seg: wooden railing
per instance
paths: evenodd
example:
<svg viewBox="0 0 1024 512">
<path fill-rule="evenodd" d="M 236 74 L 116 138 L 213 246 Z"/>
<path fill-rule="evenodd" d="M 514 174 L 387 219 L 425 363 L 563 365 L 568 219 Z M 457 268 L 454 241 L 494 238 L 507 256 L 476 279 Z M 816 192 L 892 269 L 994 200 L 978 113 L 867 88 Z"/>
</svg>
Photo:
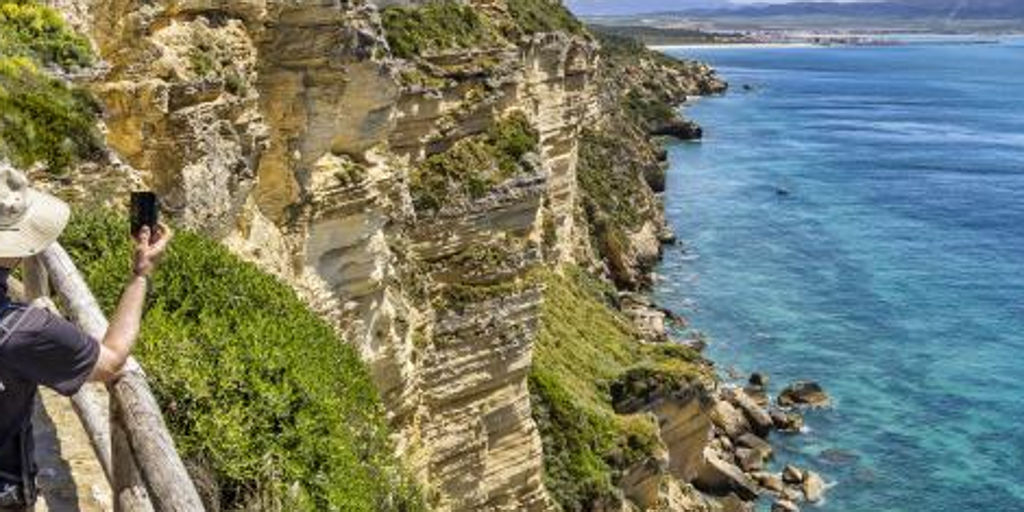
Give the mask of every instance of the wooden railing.
<svg viewBox="0 0 1024 512">
<path fill-rule="evenodd" d="M 130 358 L 121 377 L 114 383 L 107 386 L 109 397 L 109 414 L 105 414 L 101 392 L 87 386 L 72 398 L 72 404 L 86 432 L 113 491 L 115 512 L 203 512 L 204 508 L 193 483 L 179 455 L 140 365 Z M 34 300 L 55 309 L 54 302 L 49 300 L 51 286 L 69 318 L 88 334 L 101 341 L 104 337 L 109 324 L 95 298 L 68 254 L 59 244 L 54 244 L 39 256 L 25 260 L 23 271 L 25 300 Z"/>
</svg>

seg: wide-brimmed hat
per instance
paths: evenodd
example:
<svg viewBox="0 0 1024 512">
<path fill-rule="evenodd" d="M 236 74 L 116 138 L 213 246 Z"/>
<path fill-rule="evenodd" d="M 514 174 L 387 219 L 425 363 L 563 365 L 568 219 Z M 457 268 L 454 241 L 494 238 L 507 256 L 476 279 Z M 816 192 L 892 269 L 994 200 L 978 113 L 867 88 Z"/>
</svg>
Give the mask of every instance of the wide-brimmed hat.
<svg viewBox="0 0 1024 512">
<path fill-rule="evenodd" d="M 30 188 L 28 180 L 25 175 L 6 162 L 0 161 L 0 258 L 18 258 L 36 255 L 55 242 L 66 226 L 70 213 L 69 207 L 61 200 L 48 194 Z"/>
</svg>

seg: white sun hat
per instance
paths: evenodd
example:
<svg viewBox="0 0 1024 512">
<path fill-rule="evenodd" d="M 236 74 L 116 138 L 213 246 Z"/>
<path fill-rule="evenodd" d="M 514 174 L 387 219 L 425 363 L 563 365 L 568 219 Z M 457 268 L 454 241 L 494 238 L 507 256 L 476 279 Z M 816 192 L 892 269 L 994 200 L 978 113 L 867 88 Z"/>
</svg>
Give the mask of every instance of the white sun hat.
<svg viewBox="0 0 1024 512">
<path fill-rule="evenodd" d="M 5 161 L 0 161 L 0 258 L 20 258 L 36 255 L 55 242 L 65 227 L 70 215 L 70 209 L 64 202 L 57 198 L 29 187 L 29 182 L 25 175 Z"/>
</svg>

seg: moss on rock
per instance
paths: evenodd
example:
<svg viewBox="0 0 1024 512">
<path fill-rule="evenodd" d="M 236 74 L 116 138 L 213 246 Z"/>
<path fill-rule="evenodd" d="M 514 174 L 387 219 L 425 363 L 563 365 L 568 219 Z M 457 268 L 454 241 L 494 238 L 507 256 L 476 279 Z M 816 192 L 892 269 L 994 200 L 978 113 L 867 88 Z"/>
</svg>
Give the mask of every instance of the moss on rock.
<svg viewBox="0 0 1024 512">
<path fill-rule="evenodd" d="M 516 111 L 503 119 L 496 121 L 486 133 L 461 139 L 446 151 L 430 156 L 410 172 L 410 190 L 415 208 L 421 211 L 438 211 L 448 204 L 479 199 L 493 191 L 495 187 L 527 169 L 524 158 L 527 154 L 537 149 L 539 135 L 522 112 Z"/>
<path fill-rule="evenodd" d="M 332 328 L 308 309 L 289 287 L 234 256 L 219 244 L 190 232 L 179 232 L 160 271 L 154 277 L 137 353 L 147 370 L 152 385 L 182 455 L 215 481 L 215 498 L 223 509 L 383 511 L 422 511 L 420 498 L 393 458 L 381 403 L 367 370 L 352 347 L 339 340 Z M 77 212 L 63 240 L 106 311 L 114 309 L 130 259 L 126 220 L 113 213 L 103 212 Z"/>
</svg>

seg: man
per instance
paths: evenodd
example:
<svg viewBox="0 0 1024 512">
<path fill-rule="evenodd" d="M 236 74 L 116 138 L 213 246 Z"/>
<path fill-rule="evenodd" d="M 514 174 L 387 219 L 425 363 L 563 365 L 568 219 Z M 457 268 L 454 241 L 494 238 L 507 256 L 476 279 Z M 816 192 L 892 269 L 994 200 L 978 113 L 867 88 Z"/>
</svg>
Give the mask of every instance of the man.
<svg viewBox="0 0 1024 512">
<path fill-rule="evenodd" d="M 95 340 L 64 319 L 45 310 L 14 303 L 8 296 L 6 283 L 10 273 L 23 259 L 40 253 L 56 240 L 66 225 L 70 212 L 69 207 L 57 198 L 30 188 L 25 176 L 5 162 L 0 162 L 0 512 L 32 510 L 36 496 L 31 417 L 38 386 L 45 386 L 65 396 L 74 395 L 86 381 L 110 382 L 117 379 L 138 337 L 148 278 L 172 237 L 172 231 L 162 223 L 152 234 L 147 227 L 135 238 L 135 251 L 128 281 L 110 325 L 101 342 Z"/>
</svg>

